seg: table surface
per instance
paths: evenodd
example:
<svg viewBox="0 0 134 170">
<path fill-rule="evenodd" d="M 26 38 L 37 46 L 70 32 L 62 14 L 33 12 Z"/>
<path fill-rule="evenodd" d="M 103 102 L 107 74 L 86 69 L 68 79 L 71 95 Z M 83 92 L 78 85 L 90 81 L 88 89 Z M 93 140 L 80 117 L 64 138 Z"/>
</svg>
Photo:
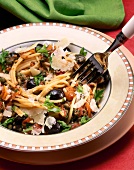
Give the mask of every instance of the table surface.
<svg viewBox="0 0 134 170">
<path fill-rule="evenodd" d="M 14 170 L 23 169 L 27 170 L 31 169 L 34 170 L 39 169 L 41 170 L 46 169 L 53 170 L 57 169 L 60 170 L 68 170 L 66 169 L 75 170 L 73 169 L 82 170 L 99 170 L 97 169 L 104 170 L 111 170 L 109 169 L 116 170 L 133 170 L 134 168 L 134 125 L 124 136 L 115 143 L 106 149 L 94 155 L 81 160 L 70 163 L 60 165 L 44 166 L 40 166 L 26 165 L 18 163 L 11 162 L 6 160 L 0 159 L 0 170 Z M 134 8 L 134 0 L 123 0 L 125 13 L 126 13 L 125 18 L 122 24 L 119 29 L 110 31 L 102 30 L 98 30 L 114 38 L 120 31 L 122 27 L 131 17 L 134 13 L 133 6 Z M 13 26 L 25 23 L 19 19 L 10 14 L 6 11 L 0 8 L 0 30 Z M 124 46 L 134 55 L 134 36 L 131 40 L 126 42 Z"/>
</svg>

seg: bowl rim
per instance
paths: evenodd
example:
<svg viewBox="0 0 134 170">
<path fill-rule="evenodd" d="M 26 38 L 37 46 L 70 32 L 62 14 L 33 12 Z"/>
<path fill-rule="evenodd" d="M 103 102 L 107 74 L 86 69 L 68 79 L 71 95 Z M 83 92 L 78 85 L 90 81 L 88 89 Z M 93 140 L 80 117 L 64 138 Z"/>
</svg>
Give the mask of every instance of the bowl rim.
<svg viewBox="0 0 134 170">
<path fill-rule="evenodd" d="M 134 89 L 133 83 L 134 85 L 133 71 L 130 64 L 128 60 L 122 51 L 123 50 L 117 49 L 116 51 L 117 53 L 121 58 L 127 70 L 128 76 L 129 86 L 127 95 L 123 105 L 115 117 L 103 127 L 97 131 L 90 135 L 76 141 L 74 141 L 70 143 L 66 143 L 62 145 L 46 146 L 40 146 L 42 147 L 34 146 L 27 146 L 17 145 L 3 141 L 0 140 L 0 147 L 4 147 L 9 149 L 25 151 L 50 151 L 60 149 L 65 149 L 83 144 L 90 141 L 95 139 L 104 134 L 116 124 L 122 117 L 126 112 L 132 100 L 133 96 L 133 87 Z M 74 29 L 81 31 L 83 31 L 91 35 L 97 36 L 97 37 L 105 42 L 105 43 L 110 44 L 112 40 L 112 38 L 100 32 L 90 28 L 77 26 L 75 25 L 69 24 L 46 22 L 42 22 L 44 23 L 31 23 L 20 25 L 14 26 L 0 31 L 0 34 L 6 33 L 10 31 L 22 28 L 36 26 L 57 26 L 69 28 Z"/>
</svg>

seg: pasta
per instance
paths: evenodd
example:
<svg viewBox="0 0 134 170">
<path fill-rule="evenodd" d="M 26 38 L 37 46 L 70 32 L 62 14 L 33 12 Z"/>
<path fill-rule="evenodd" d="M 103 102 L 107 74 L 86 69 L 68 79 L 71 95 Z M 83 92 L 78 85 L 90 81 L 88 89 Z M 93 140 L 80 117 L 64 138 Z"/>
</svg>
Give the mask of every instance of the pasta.
<svg viewBox="0 0 134 170">
<path fill-rule="evenodd" d="M 67 41 L 64 39 L 56 43 L 44 44 L 36 43 L 30 46 L 16 49 L 10 52 L 3 49 L 0 55 L 0 71 L 1 69 L 0 78 L 0 124 L 5 127 L 14 131 L 26 134 L 39 135 L 45 135 L 64 132 L 68 131 L 84 124 L 91 120 L 95 113 L 99 112 L 99 105 L 101 100 L 103 96 L 104 90 L 106 86 L 104 82 L 104 78 L 102 77 L 95 82 L 88 84 L 85 82 L 82 83 L 78 78 L 79 74 L 72 78 L 72 73 L 79 68 L 82 63 L 85 62 L 86 58 L 87 51 L 82 47 L 78 53 L 70 51 L 69 47 L 62 47 Z"/>
</svg>

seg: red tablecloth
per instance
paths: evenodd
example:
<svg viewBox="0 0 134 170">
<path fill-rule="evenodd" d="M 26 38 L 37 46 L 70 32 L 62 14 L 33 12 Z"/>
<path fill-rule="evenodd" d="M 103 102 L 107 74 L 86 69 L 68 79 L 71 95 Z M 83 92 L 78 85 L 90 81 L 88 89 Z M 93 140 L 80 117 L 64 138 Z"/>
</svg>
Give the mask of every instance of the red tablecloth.
<svg viewBox="0 0 134 170">
<path fill-rule="evenodd" d="M 134 168 L 134 126 L 127 132 L 128 133 L 124 136 L 114 144 L 106 149 L 94 155 L 78 161 L 61 165 L 43 166 L 23 165 L 24 164 L 15 163 L 1 159 L 0 160 L 0 170 L 17 170 L 21 169 L 30 170 L 28 169 L 37 170 L 69 170 L 67 169 L 73 170 L 77 169 L 78 170 L 133 170 Z M 122 25 L 118 30 L 108 32 L 102 31 L 105 33 L 110 36 L 114 38 L 120 30 L 121 27 L 130 19 L 133 14 L 134 16 L 134 0 L 123 0 L 124 5 L 126 14 L 125 19 Z M 134 36 L 130 41 L 126 42 L 125 46 L 127 47 L 130 52 L 134 55 Z"/>
</svg>

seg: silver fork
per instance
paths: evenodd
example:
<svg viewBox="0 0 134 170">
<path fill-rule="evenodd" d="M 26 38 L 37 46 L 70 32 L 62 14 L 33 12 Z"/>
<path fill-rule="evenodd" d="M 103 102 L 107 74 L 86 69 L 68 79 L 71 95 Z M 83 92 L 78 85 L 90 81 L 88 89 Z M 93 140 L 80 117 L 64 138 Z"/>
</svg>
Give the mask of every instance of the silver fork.
<svg viewBox="0 0 134 170">
<path fill-rule="evenodd" d="M 101 76 L 108 74 L 108 58 L 109 56 L 112 52 L 123 44 L 134 35 L 134 16 L 132 16 L 132 17 L 126 24 L 122 29 L 120 33 L 118 34 L 113 42 L 107 50 L 103 53 L 98 52 L 93 54 L 92 55 L 92 56 L 87 59 L 73 74 L 74 77 L 77 73 L 80 73 L 78 79 L 81 79 L 81 82 L 85 80 L 87 80 L 87 83 L 93 82 Z"/>
</svg>

